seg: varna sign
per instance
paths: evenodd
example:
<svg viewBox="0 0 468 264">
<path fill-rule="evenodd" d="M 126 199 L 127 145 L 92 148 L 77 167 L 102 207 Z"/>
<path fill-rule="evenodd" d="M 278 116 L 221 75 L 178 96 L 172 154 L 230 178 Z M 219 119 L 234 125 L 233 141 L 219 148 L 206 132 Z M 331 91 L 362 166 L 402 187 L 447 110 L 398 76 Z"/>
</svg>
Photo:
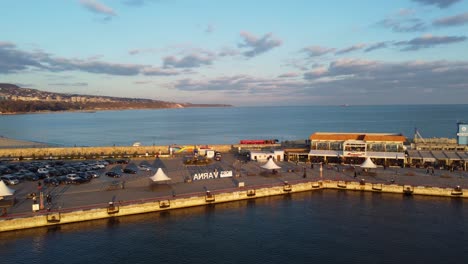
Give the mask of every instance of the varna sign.
<svg viewBox="0 0 468 264">
<path fill-rule="evenodd" d="M 213 171 L 215 172 L 198 173 L 194 174 L 192 178 L 193 178 L 194 182 L 196 180 L 202 180 L 220 178 L 231 177 L 233 176 L 233 172 L 231 171 Z"/>
</svg>

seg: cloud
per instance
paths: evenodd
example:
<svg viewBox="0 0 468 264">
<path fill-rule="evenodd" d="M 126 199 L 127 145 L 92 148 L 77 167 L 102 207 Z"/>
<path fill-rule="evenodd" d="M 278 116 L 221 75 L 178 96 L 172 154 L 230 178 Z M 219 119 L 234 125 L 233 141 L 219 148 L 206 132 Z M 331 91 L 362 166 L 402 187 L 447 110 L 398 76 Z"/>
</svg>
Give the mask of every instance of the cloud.
<svg viewBox="0 0 468 264">
<path fill-rule="evenodd" d="M 468 61 L 451 62 L 447 61 L 422 61 L 388 62 L 344 58 L 333 61 L 326 66 L 318 67 L 304 74 L 303 79 L 293 79 L 273 77 L 257 77 L 246 75 L 224 76 L 212 78 L 195 79 L 189 78 L 176 81 L 172 87 L 177 90 L 196 93 L 211 92 L 224 96 L 228 93 L 232 99 L 240 104 L 258 104 L 259 101 L 284 104 L 288 102 L 292 103 L 333 104 L 352 103 L 363 104 L 440 103 L 441 98 L 448 102 L 461 102 L 468 94 Z M 429 99 L 421 95 L 429 90 L 433 94 Z"/>
<path fill-rule="evenodd" d="M 70 59 L 64 58 L 57 58 L 49 57 L 43 61 L 48 64 L 48 69 L 55 72 L 64 71 L 80 71 L 92 73 L 128 76 L 137 75 L 140 71 L 143 66 L 139 65 L 132 64 L 128 64 L 112 63 L 95 60 Z"/>
<path fill-rule="evenodd" d="M 285 73 L 278 76 L 278 78 L 292 78 L 300 76 L 300 74 L 298 73 L 292 72 L 288 72 L 290 73 Z"/>
<path fill-rule="evenodd" d="M 260 38 L 248 32 L 241 32 L 240 35 L 243 39 L 243 43 L 238 44 L 238 48 L 248 48 L 249 50 L 243 52 L 243 55 L 247 57 L 254 57 L 266 52 L 274 48 L 282 45 L 282 41 L 273 37 L 272 33 L 268 33 L 261 37 Z"/>
<path fill-rule="evenodd" d="M 425 23 L 421 20 L 417 18 L 388 18 L 377 22 L 378 27 L 379 26 L 380 26 L 391 29 L 394 32 L 419 32 L 427 30 L 427 27 Z"/>
<path fill-rule="evenodd" d="M 362 43 L 358 44 L 342 49 L 335 52 L 335 55 L 339 55 L 351 52 L 358 50 L 360 50 L 366 47 L 366 44 Z"/>
<path fill-rule="evenodd" d="M 385 41 L 384 42 L 380 42 L 368 45 L 366 49 L 364 49 L 364 52 L 368 52 L 373 51 L 379 49 L 387 48 L 389 42 Z"/>
<path fill-rule="evenodd" d="M 146 67 L 141 70 L 141 74 L 148 76 L 166 76 L 177 75 L 181 73 L 177 71 L 172 69 L 163 69 L 155 67 Z"/>
<path fill-rule="evenodd" d="M 104 74 L 122 76 L 135 76 L 140 74 L 150 76 L 167 76 L 180 74 L 180 72 L 173 69 L 163 69 L 151 66 L 151 65 L 129 64 L 116 63 L 108 62 L 96 59 L 98 57 L 93 57 L 86 59 L 75 59 L 56 57 L 40 51 L 30 52 L 18 50 L 13 43 L 8 43 L 8 45 L 4 44 L 0 45 L 0 74 L 8 74 L 31 70 L 38 70 L 52 72 L 79 71 L 89 73 Z M 183 64 L 183 60 L 175 62 Z"/>
<path fill-rule="evenodd" d="M 40 52 L 33 53 L 21 51 L 16 49 L 16 45 L 12 43 L 8 42 L 3 42 L 0 46 L 0 74 L 4 74 L 13 73 L 26 70 L 32 67 L 39 68 L 46 68 L 38 61 L 40 57 L 47 56 Z"/>
<path fill-rule="evenodd" d="M 217 55 L 221 57 L 234 56 L 235 56 L 240 54 L 240 51 L 236 49 L 227 47 L 224 47 L 219 51 Z"/>
<path fill-rule="evenodd" d="M 142 85 L 152 83 L 152 81 L 146 80 L 144 81 L 134 81 L 133 83 L 138 85 Z"/>
<path fill-rule="evenodd" d="M 311 57 L 316 57 L 324 55 L 330 53 L 334 52 L 337 49 L 318 46 L 310 46 L 302 49 L 301 51 L 307 53 L 308 56 Z"/>
<path fill-rule="evenodd" d="M 420 37 L 407 41 L 403 41 L 397 42 L 393 45 L 400 46 L 405 46 L 400 51 L 413 51 L 425 48 L 430 48 L 439 45 L 449 44 L 453 43 L 462 42 L 468 39 L 464 36 L 440 36 L 426 35 L 421 37 Z"/>
<path fill-rule="evenodd" d="M 102 4 L 95 0 L 81 0 L 79 1 L 81 5 L 90 11 L 99 14 L 103 14 L 109 16 L 116 16 L 116 15 L 115 11 L 111 8 Z"/>
<path fill-rule="evenodd" d="M 126 0 L 122 2 L 125 4 L 131 6 L 142 6 L 148 2 L 151 2 L 147 0 Z"/>
<path fill-rule="evenodd" d="M 352 59 L 340 59 L 330 63 L 328 67 L 324 67 L 318 71 L 305 73 L 303 78 L 309 82 L 308 88 L 313 89 L 314 94 L 322 96 L 335 96 L 339 94 L 341 98 L 348 98 L 345 100 L 355 100 L 365 104 L 384 103 L 440 103 L 440 98 L 449 98 L 452 102 L 463 94 L 468 96 L 468 62 L 430 61 L 387 62 Z M 435 96 L 429 102 L 420 95 L 429 90 L 441 96 Z"/>
<path fill-rule="evenodd" d="M 163 59 L 163 64 L 165 68 L 171 67 L 178 68 L 193 68 L 200 67 L 203 65 L 211 65 L 214 59 L 213 57 L 208 56 L 204 56 L 197 54 L 192 54 L 182 57 L 183 58 L 178 58 L 174 56 L 168 56 Z"/>
<path fill-rule="evenodd" d="M 88 83 L 84 82 L 78 82 L 76 83 L 50 83 L 47 85 L 54 86 L 66 86 L 79 87 L 88 86 Z"/>
<path fill-rule="evenodd" d="M 208 24 L 210 25 L 207 25 L 206 29 L 203 31 L 206 33 L 210 33 L 214 32 L 215 28 L 212 24 Z"/>
<path fill-rule="evenodd" d="M 466 12 L 461 14 L 438 19 L 434 21 L 433 20 L 433 25 L 436 26 L 441 27 L 456 26 L 463 25 L 468 23 L 468 12 Z"/>
<path fill-rule="evenodd" d="M 4 47 L 5 48 L 15 48 L 16 46 L 15 44 L 10 42 L 4 41 L 0 41 L 0 48 Z"/>
<path fill-rule="evenodd" d="M 426 5 L 435 5 L 439 7 L 440 8 L 446 8 L 460 1 L 461 0 L 412 0 L 412 1 L 420 3 Z"/>
</svg>

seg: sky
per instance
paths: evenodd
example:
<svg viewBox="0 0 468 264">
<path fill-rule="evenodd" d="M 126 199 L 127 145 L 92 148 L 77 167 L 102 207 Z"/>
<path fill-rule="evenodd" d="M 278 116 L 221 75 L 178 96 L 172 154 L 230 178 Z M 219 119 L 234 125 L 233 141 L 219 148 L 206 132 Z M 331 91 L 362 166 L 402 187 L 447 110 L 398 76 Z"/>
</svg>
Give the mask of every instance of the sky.
<svg viewBox="0 0 468 264">
<path fill-rule="evenodd" d="M 289 1 L 271 0 L 246 1 L 178 0 L 1 0 L 0 8 L 0 82 L 14 83 L 22 87 L 54 92 L 152 99 L 177 102 L 229 104 L 238 106 L 342 105 L 429 104 L 468 104 L 468 0 L 364 0 L 354 1 L 332 0 L 325 1 L 293 0 Z"/>
</svg>

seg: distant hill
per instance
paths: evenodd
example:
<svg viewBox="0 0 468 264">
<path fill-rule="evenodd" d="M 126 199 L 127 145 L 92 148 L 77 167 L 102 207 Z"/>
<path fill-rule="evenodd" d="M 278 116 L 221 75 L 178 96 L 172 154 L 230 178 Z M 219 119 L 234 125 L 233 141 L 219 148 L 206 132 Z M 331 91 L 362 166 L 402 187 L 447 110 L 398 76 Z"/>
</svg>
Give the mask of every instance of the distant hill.
<svg viewBox="0 0 468 264">
<path fill-rule="evenodd" d="M 171 108 L 208 107 L 231 107 L 231 105 L 221 104 L 203 104 L 181 103 L 139 98 L 126 98 L 106 96 L 100 96 L 73 94 L 57 93 L 42 91 L 36 89 L 22 88 L 16 85 L 7 83 L 0 83 L 0 113 L 21 113 L 47 111 L 86 111 L 109 110 L 134 109 L 148 109 Z"/>
</svg>

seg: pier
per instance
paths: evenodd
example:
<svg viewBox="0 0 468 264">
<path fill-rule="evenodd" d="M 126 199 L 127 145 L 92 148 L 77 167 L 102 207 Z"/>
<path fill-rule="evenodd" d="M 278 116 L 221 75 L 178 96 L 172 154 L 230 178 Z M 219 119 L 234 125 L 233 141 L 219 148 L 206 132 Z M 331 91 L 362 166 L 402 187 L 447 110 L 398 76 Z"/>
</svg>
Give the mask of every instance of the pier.
<svg viewBox="0 0 468 264">
<path fill-rule="evenodd" d="M 311 164 L 290 162 L 277 162 L 282 167 L 275 175 L 261 168 L 262 162 L 253 162 L 239 161 L 237 155 L 226 153 L 221 161 L 212 163 L 208 166 L 182 166 L 182 157 L 137 159 L 131 160 L 130 165 L 147 163 L 155 167 L 163 167 L 165 171 L 172 179 L 171 183 L 151 185 L 148 178 L 153 174 L 147 171 L 124 176 L 118 180 L 105 176 L 102 170 L 102 176 L 82 185 L 65 185 L 44 187 L 43 192 L 53 196 L 53 202 L 36 211 L 31 210 L 32 201 L 26 198 L 27 194 L 36 188 L 36 182 L 25 182 L 17 189 L 16 202 L 0 219 L 0 232 L 72 223 L 168 210 L 222 203 L 302 192 L 337 190 L 359 192 L 389 193 L 404 195 L 424 195 L 446 197 L 454 199 L 463 199 L 468 197 L 468 176 L 465 171 L 453 172 L 442 170 L 436 170 L 433 176 L 423 169 L 393 167 L 376 169 L 373 174 L 355 174 L 349 166 L 337 165 L 324 165 L 321 170 L 319 165 L 311 166 Z M 190 176 L 214 169 L 221 171 L 230 169 L 233 173 L 233 177 L 186 181 Z M 109 169 L 120 169 L 119 165 L 112 165 Z"/>
</svg>

